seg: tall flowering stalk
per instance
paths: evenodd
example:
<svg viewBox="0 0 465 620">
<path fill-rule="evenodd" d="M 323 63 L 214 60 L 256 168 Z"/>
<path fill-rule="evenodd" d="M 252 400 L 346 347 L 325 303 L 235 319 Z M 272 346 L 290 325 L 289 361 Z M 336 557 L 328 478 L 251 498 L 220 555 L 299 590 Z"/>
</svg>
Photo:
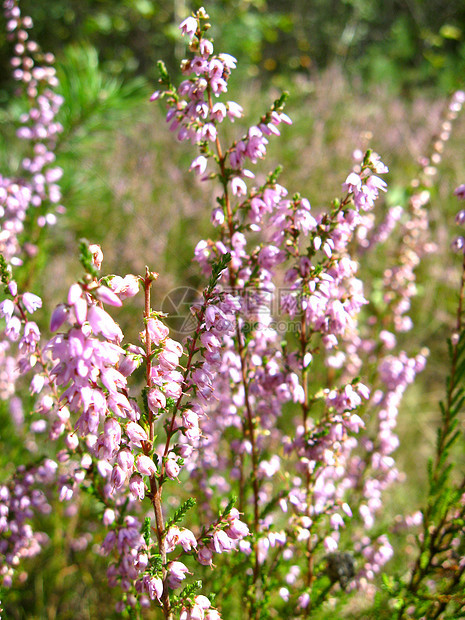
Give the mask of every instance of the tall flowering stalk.
<svg viewBox="0 0 465 620">
<path fill-rule="evenodd" d="M 422 510 L 421 530 L 418 539 L 417 556 L 406 583 L 388 582 L 392 595 L 396 597 L 397 618 L 456 618 L 462 613 L 465 605 L 464 589 L 465 581 L 465 563 L 463 557 L 465 507 L 465 479 L 454 463 L 458 443 L 462 435 L 460 431 L 460 421 L 463 414 L 463 362 L 465 351 L 465 343 L 463 330 L 465 283 L 465 260 L 462 260 L 461 273 L 455 327 L 449 342 L 449 358 L 450 370 L 447 378 L 445 399 L 440 403 L 441 415 L 434 456 L 428 463 L 428 479 L 429 485 L 427 503 Z M 463 236 L 454 238 L 453 247 L 457 253 L 463 254 Z M 465 211 L 460 210 L 456 218 L 456 223 L 462 226 L 465 220 Z M 454 193 L 461 199 L 465 198 L 465 186 L 460 185 Z"/>
<path fill-rule="evenodd" d="M 212 223 L 219 229 L 218 240 L 204 240 L 196 246 L 195 257 L 206 272 L 213 261 L 228 251 L 232 260 L 221 284 L 239 298 L 234 337 L 226 339 L 221 377 L 215 386 L 219 403 L 212 407 L 202 430 L 198 476 L 206 498 L 213 496 L 216 488 L 230 489 L 232 485 L 218 480 L 217 467 L 232 467 L 240 505 L 254 534 L 251 546 L 243 545 L 244 554 L 250 554 L 250 581 L 246 590 L 250 617 L 258 617 L 270 593 L 273 571 L 281 570 L 300 547 L 306 561 L 305 568 L 290 565 L 288 579 L 294 585 L 293 594 L 285 587 L 278 591 L 289 613 L 309 614 L 314 605 L 320 606 L 335 582 L 344 588 L 356 581 L 355 561 L 350 553 L 339 551 L 340 533 L 353 513 L 346 495 L 364 488 L 365 504 L 354 503 L 368 528 L 372 526 L 385 484 L 366 480 L 360 453 L 368 446 L 367 440 L 356 438 L 366 424 L 357 412 L 370 397 L 370 389 L 359 380 L 363 362 L 358 352 L 373 346 L 358 330 L 358 318 L 366 302 L 361 281 L 356 278 L 357 264 L 352 248 L 362 227 L 366 230 L 375 201 L 386 186 L 379 176 L 388 170 L 377 155 L 369 152 L 342 185 L 346 195 L 334 202 L 329 212 L 312 215 L 309 201 L 297 194 L 289 199 L 287 190 L 277 182 L 279 171 L 270 174 L 263 185 L 249 189 L 246 181 L 256 176 L 246 167 L 265 157 L 269 137 L 279 134 L 279 124 L 292 122 L 283 111 L 284 97 L 279 98 L 246 134 L 226 148 L 220 138 L 220 123 L 242 115 L 242 108 L 234 102 L 214 101 L 226 92 L 229 75 L 237 62 L 227 54 L 215 53 L 208 35 L 208 17 L 203 9 L 180 25 L 194 56 L 181 64 L 186 79 L 175 89 L 164 67 L 160 64 L 162 90 L 155 92 L 151 99 L 164 98 L 168 105 L 167 122 L 180 139 L 197 143 L 200 152 L 190 166 L 203 180 L 218 179 L 223 190 L 212 213 Z M 393 553 L 386 539 L 376 537 L 361 544 L 358 553 L 367 560 L 357 579 L 370 578 Z M 370 449 L 371 468 L 387 471 L 392 467 L 388 456 L 396 446 L 385 437 L 386 448 Z M 289 401 L 300 405 L 301 417 L 296 419 L 296 435 L 282 433 L 283 405 Z M 332 386 L 321 390 L 321 382 L 309 380 L 318 368 L 318 357 L 333 370 Z M 275 319 L 284 313 L 296 327 L 297 339 L 291 336 L 283 343 Z M 422 368 L 423 358 L 417 359 L 396 395 L 398 402 L 415 373 Z M 290 477 L 275 489 L 267 480 L 276 482 L 283 463 Z M 392 226 L 372 236 L 372 246 L 387 239 Z M 378 392 L 370 406 L 380 407 L 383 394 Z M 221 438 L 228 437 L 232 450 L 228 455 Z M 266 240 L 257 244 L 255 233 L 259 231 Z M 384 374 L 388 382 L 389 362 L 386 358 Z M 216 172 L 209 172 L 209 159 L 216 165 Z M 277 287 L 280 281 L 285 283 L 286 290 Z M 328 574 L 331 580 L 329 589 L 325 584 Z M 370 553 L 379 559 L 370 563 Z M 404 354 L 406 366 L 413 364 Z M 346 364 L 344 372 L 333 373 Z"/>
<path fill-rule="evenodd" d="M 30 465 L 22 465 L 0 488 L 0 579 L 4 589 L 14 586 L 22 560 L 39 552 L 47 537 L 31 528 L 36 514 L 51 511 L 48 488 L 55 486 L 59 500 L 79 511 L 81 494 L 91 495 L 103 507 L 94 547 L 107 558 L 108 585 L 118 589 L 116 610 L 139 618 L 146 607 L 163 618 L 217 620 L 222 606 L 237 617 L 313 617 L 329 599 L 345 601 L 352 592 L 375 593 L 375 578 L 393 554 L 387 531 L 378 524 L 385 491 L 398 475 L 394 458 L 396 417 L 405 390 L 425 364 L 424 351 L 412 357 L 397 347 L 396 334 L 411 329 L 410 300 L 416 291 L 414 270 L 428 248 L 426 206 L 430 162 L 422 162 L 425 179 L 414 184 L 407 210 L 395 206 L 382 221 L 376 215 L 376 202 L 387 187 L 382 177 L 388 169 L 375 152 L 359 153 L 342 186 L 342 196 L 316 213 L 306 198 L 278 184 L 279 169 L 256 181 L 251 168 L 266 156 L 268 141 L 280 135 L 280 125 L 292 123 L 284 111 L 285 96 L 280 97 L 245 133 L 226 146 L 221 123 L 243 117 L 241 105 L 224 99 L 236 60 L 228 54 L 215 52 L 204 8 L 182 22 L 180 29 L 189 42 L 190 57 L 182 62 L 183 82 L 176 88 L 160 62 L 161 88 L 151 99 L 165 99 L 170 130 L 199 149 L 190 167 L 202 180 L 216 181 L 220 190 L 210 218 L 217 233 L 196 245 L 195 258 L 208 281 L 192 312 L 194 329 L 183 344 L 172 338 L 163 314 L 156 310 L 156 273 L 147 268 L 143 275 L 100 275 L 103 256 L 100 246 L 81 242 L 80 257 L 84 272 L 50 316 L 51 338 L 45 343 L 31 315 L 43 305 L 38 296 L 21 290 L 13 275 L 33 248 L 22 241 L 29 207 L 38 207 L 38 226 L 55 221 L 50 206 L 59 202 L 58 171 L 53 168 L 53 146 L 60 129 L 54 118 L 61 102 L 53 96 L 54 74 L 50 66 L 36 72 L 36 47 L 26 44 L 29 19 L 21 18 L 17 3 L 6 0 L 7 27 L 16 38 L 15 77 L 24 84 L 32 106 L 18 135 L 30 141 L 35 155 L 22 162 L 28 181 L 4 179 L 1 276 L 5 297 L 0 306 L 5 326 L 2 343 L 1 394 L 9 399 L 15 423 L 21 427 L 21 401 L 16 398 L 15 383 L 19 375 L 30 376 L 31 428 L 45 432 L 53 458 L 43 456 L 36 441 Z M 385 580 L 385 588 L 395 600 L 397 617 L 436 617 L 462 609 L 463 483 L 452 483 L 446 454 L 458 437 L 457 422 L 462 400 L 462 289 L 456 333 L 451 341 L 451 372 L 436 453 L 430 468 L 430 502 L 424 511 L 418 559 L 407 582 Z M 388 241 L 398 226 L 401 241 L 384 273 L 381 305 L 363 280 L 361 258 Z M 113 313 L 143 289 L 140 341 L 127 344 Z M 449 108 L 448 124 L 464 102 L 459 92 Z M 430 161 L 438 164 L 447 125 Z"/>
</svg>

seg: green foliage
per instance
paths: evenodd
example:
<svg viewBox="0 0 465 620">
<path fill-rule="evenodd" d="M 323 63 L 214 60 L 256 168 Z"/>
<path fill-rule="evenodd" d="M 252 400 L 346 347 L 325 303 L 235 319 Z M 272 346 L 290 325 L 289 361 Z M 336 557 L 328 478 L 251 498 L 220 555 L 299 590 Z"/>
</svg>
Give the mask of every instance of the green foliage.
<svg viewBox="0 0 465 620">
<path fill-rule="evenodd" d="M 193 508 L 196 504 L 196 500 L 191 497 L 184 501 L 180 507 L 176 510 L 174 514 L 171 518 L 167 519 L 165 526 L 165 532 L 167 532 L 169 528 L 182 522 L 187 512 Z"/>
<path fill-rule="evenodd" d="M 208 285 L 208 292 L 211 292 L 216 285 L 220 277 L 222 272 L 227 268 L 231 260 L 231 255 L 228 251 L 212 265 L 212 274 L 210 277 Z"/>
<path fill-rule="evenodd" d="M 81 239 L 79 246 L 79 259 L 85 271 L 93 278 L 98 278 L 98 271 L 93 262 L 93 255 L 89 247 L 89 243 L 86 239 Z"/>
<path fill-rule="evenodd" d="M 105 73 L 127 79 L 138 73 L 152 80 L 156 77 L 155 60 L 163 55 L 171 71 L 177 71 L 177 62 L 184 44 L 180 40 L 177 24 L 192 11 L 204 5 L 216 25 L 214 33 L 228 52 L 236 56 L 251 78 L 266 75 L 282 80 L 291 74 L 320 70 L 336 62 L 343 64 L 352 76 L 359 75 L 362 70 L 372 83 L 389 81 L 396 90 L 418 84 L 436 85 L 444 91 L 459 87 L 465 68 L 465 8 L 459 0 L 410 1 L 408 5 L 396 1 L 346 0 L 339 2 L 297 0 L 292 3 L 283 3 L 277 0 L 220 0 L 213 2 L 194 0 L 190 3 L 162 2 L 158 0 L 84 0 L 51 0 L 45 4 L 24 0 L 21 4 L 23 12 L 32 16 L 39 41 L 44 49 L 60 52 L 68 46 L 85 41 L 97 49 Z M 11 87 L 6 69 L 0 86 L 0 102 L 5 101 Z M 7 68 L 9 54 L 8 45 L 5 41 L 0 47 L 0 64 Z"/>
<path fill-rule="evenodd" d="M 139 104 L 148 91 L 144 80 L 139 78 L 124 82 L 120 79 L 103 72 L 99 63 L 98 51 L 89 45 L 75 44 L 66 48 L 57 65 L 57 75 L 59 82 L 59 92 L 66 102 L 60 113 L 60 121 L 65 129 L 59 141 L 69 150 L 76 147 L 87 148 L 86 141 L 100 138 L 99 133 L 114 129 L 115 122 L 128 122 L 133 104 Z"/>
<path fill-rule="evenodd" d="M 149 517 L 145 517 L 144 522 L 142 528 L 142 534 L 144 538 L 145 542 L 148 548 L 150 546 L 151 536 L 151 518 Z"/>
</svg>

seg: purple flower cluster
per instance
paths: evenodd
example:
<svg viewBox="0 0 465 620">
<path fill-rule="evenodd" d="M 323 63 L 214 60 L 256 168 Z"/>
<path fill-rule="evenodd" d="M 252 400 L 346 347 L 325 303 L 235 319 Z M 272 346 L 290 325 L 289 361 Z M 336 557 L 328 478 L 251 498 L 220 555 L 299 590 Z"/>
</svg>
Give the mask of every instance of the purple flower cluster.
<svg viewBox="0 0 465 620">
<path fill-rule="evenodd" d="M 35 220 L 39 226 L 52 225 L 56 222 L 56 213 L 62 213 L 65 209 L 60 205 L 61 193 L 58 183 L 62 175 L 62 169 L 54 165 L 55 159 L 54 149 L 59 135 L 62 131 L 62 125 L 55 119 L 64 100 L 54 90 L 58 84 L 55 70 L 53 66 L 54 58 L 52 54 L 41 54 L 37 43 L 29 39 L 28 31 L 32 26 L 32 20 L 28 17 L 22 17 L 17 2 L 13 0 L 4 0 L 4 10 L 7 23 L 8 38 L 15 43 L 14 48 L 15 55 L 12 59 L 13 76 L 21 85 L 27 94 L 30 107 L 20 118 L 21 125 L 17 132 L 18 137 L 30 142 L 30 155 L 22 160 L 22 166 L 27 178 L 15 179 L 0 176 L 0 212 L 2 223 L 2 236 L 0 240 L 0 251 L 11 264 L 21 264 L 23 253 L 32 254 L 37 251 L 29 241 L 21 248 L 18 238 L 24 230 L 24 221 L 29 208 L 37 209 Z"/>
<path fill-rule="evenodd" d="M 0 566 L 0 582 L 2 586 L 8 588 L 12 586 L 14 573 L 18 570 L 23 559 L 34 556 L 41 552 L 42 548 L 47 542 L 48 538 L 45 533 L 33 531 L 29 521 L 37 514 L 49 514 L 52 509 L 48 502 L 43 489 L 55 480 L 56 463 L 47 459 L 40 467 L 30 467 L 20 466 L 17 470 L 14 480 L 7 485 L 0 486 L 0 553 L 2 557 L 2 562 Z M 20 580 L 25 580 L 28 575 L 24 572 L 18 576 Z"/>
<path fill-rule="evenodd" d="M 438 141 L 431 159 L 422 161 L 422 179 L 414 182 L 408 206 L 390 208 L 382 218 L 373 207 L 387 186 L 380 176 L 389 170 L 376 153 L 361 154 L 342 186 L 343 194 L 329 209 L 312 210 L 309 200 L 277 183 L 277 172 L 249 189 L 245 180 L 256 176 L 245 167 L 265 158 L 270 135 L 280 136 L 279 125 L 291 123 L 280 98 L 244 135 L 223 148 L 220 123 L 242 117 L 241 106 L 221 99 L 237 61 L 229 54 L 215 53 L 204 8 L 179 25 L 193 55 L 182 63 L 183 81 L 176 89 L 161 65 L 161 90 L 152 99 L 164 98 L 168 106 L 167 121 L 179 140 L 190 140 L 199 150 L 190 168 L 203 179 L 219 180 L 222 190 L 210 217 L 217 236 L 198 242 L 194 257 L 209 281 L 201 302 L 191 307 L 195 328 L 184 344 L 172 339 L 162 313 L 152 310 L 150 294 L 157 274 L 97 277 L 104 256 L 98 245 L 83 246 L 81 257 L 86 272 L 51 315 L 52 340 L 41 347 L 38 325 L 29 318 L 43 303 L 35 294 L 19 291 L 11 271 L 34 249 L 19 246 L 27 209 L 37 207 L 39 226 L 55 222 L 47 208 L 60 202 L 60 169 L 54 167 L 53 149 L 61 128 L 55 119 L 62 101 L 52 93 L 57 81 L 49 57 L 43 67 L 36 64 L 36 47 L 28 38 L 29 18 L 21 18 L 16 2 L 6 0 L 7 27 L 15 42 L 15 78 L 23 84 L 32 102 L 17 136 L 31 142 L 33 155 L 21 163 L 30 178 L 27 182 L 0 177 L 2 280 L 7 292 L 0 309 L 5 326 L 0 349 L 0 393 L 8 400 L 19 432 L 25 418 L 15 387 L 18 376 L 34 370 L 29 389 L 35 401 L 26 446 L 33 451 L 45 430 L 57 457 L 22 467 L 0 489 L 0 584 L 10 587 L 22 559 L 37 554 L 47 538 L 31 528 L 34 515 L 51 511 L 43 489 L 53 483 L 69 514 L 77 511 L 80 490 L 90 490 L 104 506 L 100 552 L 108 558 L 108 585 L 122 589 L 116 612 L 157 606 L 167 618 L 214 620 L 221 617 L 212 600 L 194 589 L 188 578 L 224 579 L 232 568 L 248 576 L 244 605 L 257 618 L 268 604 L 276 606 L 276 614 L 307 615 L 331 593 L 359 588 L 374 595 L 372 581 L 394 554 L 387 533 L 375 528 L 387 488 L 399 477 L 393 455 L 397 447 L 396 422 L 404 392 L 427 363 L 424 351 L 413 357 L 398 348 L 395 335 L 412 327 L 407 314 L 415 288 L 415 267 L 431 246 L 426 235 L 428 223 L 424 207 L 430 199 L 428 184 L 442 148 Z M 361 279 L 364 256 L 393 236 L 397 224 L 400 249 L 383 275 L 381 295 L 374 295 Z M 138 344 L 125 344 L 122 330 L 110 312 L 138 293 L 141 284 L 144 291 L 144 321 Z M 465 101 L 460 90 L 453 98 L 439 141 L 445 142 L 449 124 Z M 449 567 L 461 542 L 454 538 L 442 567 Z M 72 542 L 75 549 L 84 549 L 92 538 L 88 533 Z M 459 236 L 454 246 L 462 252 L 465 241 Z M 205 177 L 210 159 L 217 171 Z M 465 187 L 459 186 L 455 195 L 464 199 Z M 226 497 L 237 494 L 238 508 Z M 149 504 L 155 521 L 146 517 Z M 465 223 L 463 210 L 456 223 Z"/>
</svg>

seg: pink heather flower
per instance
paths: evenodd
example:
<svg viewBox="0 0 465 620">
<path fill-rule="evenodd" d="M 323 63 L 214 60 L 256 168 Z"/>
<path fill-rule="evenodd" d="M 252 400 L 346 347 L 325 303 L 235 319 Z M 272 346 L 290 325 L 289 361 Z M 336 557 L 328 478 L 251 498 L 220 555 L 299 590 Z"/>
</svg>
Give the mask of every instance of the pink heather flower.
<svg viewBox="0 0 465 620">
<path fill-rule="evenodd" d="M 248 526 L 237 518 L 236 518 L 231 521 L 230 525 L 227 529 L 226 532 L 229 538 L 236 540 L 241 539 L 249 535 L 249 530 Z"/>
<path fill-rule="evenodd" d="M 121 356 L 118 366 L 118 370 L 124 377 L 128 377 L 141 365 L 143 352 L 141 352 L 136 347 L 134 351 L 126 351 L 124 356 Z"/>
<path fill-rule="evenodd" d="M 206 566 L 212 566 L 213 551 L 207 547 L 205 546 L 201 546 L 198 550 L 197 555 L 197 559 L 199 563 Z"/>
<path fill-rule="evenodd" d="M 46 376 L 37 374 L 32 378 L 30 386 L 30 390 L 32 394 L 38 394 L 42 391 L 43 387 L 45 384 L 45 377 Z"/>
<path fill-rule="evenodd" d="M 106 304 L 118 307 L 122 306 L 122 302 L 112 289 L 105 286 L 100 286 L 95 290 L 94 294 L 97 299 L 102 302 Z"/>
<path fill-rule="evenodd" d="M 10 280 L 8 284 L 8 289 L 10 293 L 15 298 L 18 292 L 17 284 L 14 280 Z"/>
<path fill-rule="evenodd" d="M 73 307 L 76 320 L 81 326 L 86 320 L 87 316 L 87 310 L 88 308 L 86 299 L 81 297 L 75 302 Z"/>
<path fill-rule="evenodd" d="M 135 422 L 130 422 L 125 426 L 125 431 L 130 441 L 136 446 L 140 447 L 142 441 L 147 441 L 148 439 L 147 434 L 141 426 Z"/>
<path fill-rule="evenodd" d="M 118 296 L 119 300 L 123 300 L 134 296 L 138 293 L 139 289 L 139 277 L 132 274 L 127 274 L 124 278 L 117 276 L 113 276 L 110 282 L 110 287 L 113 292 Z"/>
<path fill-rule="evenodd" d="M 74 450 L 78 447 L 79 443 L 79 439 L 75 433 L 69 433 L 66 437 L 65 439 L 66 445 L 69 450 Z"/>
<path fill-rule="evenodd" d="M 465 210 L 462 210 L 458 212 L 455 218 L 455 221 L 457 225 L 461 225 L 461 226 L 465 224 Z"/>
<path fill-rule="evenodd" d="M 183 351 L 183 347 L 182 347 L 181 343 L 178 342 L 170 338 L 168 338 L 165 342 L 164 346 L 164 350 L 167 351 L 173 352 L 178 358 L 182 355 Z"/>
<path fill-rule="evenodd" d="M 309 606 L 310 600 L 310 595 L 306 592 L 299 596 L 298 601 L 298 607 L 301 609 L 305 609 Z"/>
<path fill-rule="evenodd" d="M 451 243 L 451 249 L 455 252 L 457 252 L 462 251 L 465 245 L 465 241 L 464 237 L 460 236 L 455 238 L 454 238 L 452 242 Z"/>
<path fill-rule="evenodd" d="M 206 140 L 215 141 L 215 140 L 217 136 L 217 131 L 215 125 L 212 123 L 206 123 L 203 127 L 201 133 L 202 134 L 202 138 Z"/>
<path fill-rule="evenodd" d="M 69 289 L 67 302 L 68 300 L 68 305 L 74 305 L 77 301 L 82 295 L 82 290 L 81 286 L 77 283 L 74 283 Z"/>
<path fill-rule="evenodd" d="M 387 166 L 382 162 L 380 157 L 377 153 L 373 152 L 372 151 L 369 161 L 372 170 L 377 174 L 383 174 L 389 172 L 389 170 Z"/>
<path fill-rule="evenodd" d="M 40 297 L 31 293 L 26 292 L 22 296 L 22 300 L 25 307 L 28 313 L 32 314 L 36 310 L 42 307 L 42 301 Z"/>
<path fill-rule="evenodd" d="M 112 486 L 112 489 L 117 489 L 121 488 L 124 484 L 126 479 L 126 472 L 122 470 L 122 469 L 119 465 L 115 465 L 112 470 L 110 478 L 110 482 Z"/>
<path fill-rule="evenodd" d="M 208 598 L 202 595 L 197 595 L 194 600 L 196 604 L 200 606 L 202 609 L 206 610 L 210 608 L 211 607 L 211 603 Z"/>
<path fill-rule="evenodd" d="M 140 500 L 144 499 L 145 495 L 145 486 L 142 477 L 138 474 L 133 474 L 130 479 L 129 484 L 129 489 L 134 499 L 138 499 Z"/>
<path fill-rule="evenodd" d="M 187 573 L 189 573 L 188 569 L 183 563 L 176 561 L 169 563 L 167 567 L 168 573 L 168 585 L 171 589 L 175 589 L 181 586 L 182 582 L 185 578 Z"/>
<path fill-rule="evenodd" d="M 19 318 L 14 315 L 8 322 L 5 329 L 5 332 L 9 340 L 15 341 L 18 340 L 20 334 L 21 328 L 21 322 Z"/>
<path fill-rule="evenodd" d="M 366 183 L 367 186 L 374 191 L 381 190 L 385 192 L 387 191 L 387 184 L 385 181 L 378 177 L 374 175 L 373 175 L 368 178 L 368 179 Z"/>
<path fill-rule="evenodd" d="M 193 160 L 189 169 L 189 170 L 193 171 L 198 175 L 203 175 L 206 170 L 208 161 L 207 158 L 201 155 L 197 157 L 197 158 Z"/>
<path fill-rule="evenodd" d="M 347 192 L 351 193 L 355 191 L 360 191 L 362 183 L 360 176 L 352 171 L 347 177 L 345 182 L 342 187 L 343 187 L 343 191 L 347 191 Z"/>
<path fill-rule="evenodd" d="M 185 528 L 179 528 L 179 532 L 178 542 L 186 553 L 191 550 L 197 548 L 197 541 L 194 534 L 189 530 Z"/>
<path fill-rule="evenodd" d="M 154 577 L 147 574 L 143 578 L 143 583 L 144 589 L 152 600 L 156 599 L 160 600 L 162 596 L 163 592 L 163 581 L 158 577 Z"/>
<path fill-rule="evenodd" d="M 171 380 L 163 384 L 164 392 L 165 396 L 169 398 L 169 397 L 177 399 L 181 396 L 182 392 L 182 388 L 181 384 L 176 381 L 171 381 Z M 176 370 L 171 372 L 177 372 Z"/>
<path fill-rule="evenodd" d="M 336 540 L 330 536 L 327 536 L 323 541 L 325 549 L 329 552 L 333 552 L 337 550 L 338 546 L 338 544 Z"/>
<path fill-rule="evenodd" d="M 165 464 L 165 469 L 167 476 L 171 479 L 176 479 L 181 469 L 177 461 L 177 456 L 173 453 L 169 453 L 166 459 Z"/>
<path fill-rule="evenodd" d="M 331 529 L 336 530 L 337 530 L 341 527 L 344 527 L 344 521 L 340 514 L 336 513 L 330 517 L 330 523 Z"/>
<path fill-rule="evenodd" d="M 166 408 L 166 398 L 164 394 L 160 390 L 156 388 L 151 388 L 148 393 L 147 399 L 149 408 L 153 413 L 157 413 L 160 408 Z"/>
<path fill-rule="evenodd" d="M 169 328 L 162 322 L 156 318 L 150 318 L 147 322 L 147 326 L 150 338 L 154 344 L 159 345 L 162 341 L 166 339 L 169 333 Z"/>
<path fill-rule="evenodd" d="M 183 550 L 187 552 L 193 549 L 197 548 L 197 541 L 193 533 L 189 530 L 185 528 L 179 528 L 176 526 L 172 526 L 168 531 L 165 538 L 165 549 L 167 553 L 173 551 L 178 544 L 182 546 Z"/>
<path fill-rule="evenodd" d="M 465 200 L 465 184 L 462 184 L 456 188 L 454 192 L 454 195 L 458 197 L 459 199 L 464 200 Z"/>
<path fill-rule="evenodd" d="M 199 46 L 200 52 L 202 56 L 207 57 L 213 54 L 213 45 L 211 41 L 207 39 L 202 39 Z"/>
<path fill-rule="evenodd" d="M 225 216 L 222 208 L 217 208 L 212 211 L 211 217 L 211 221 L 214 226 L 221 226 L 224 222 L 225 220 Z"/>
<path fill-rule="evenodd" d="M 150 476 L 156 474 L 156 467 L 154 463 L 151 458 L 143 454 L 139 454 L 136 458 L 136 467 L 139 472 L 143 475 Z"/>
<path fill-rule="evenodd" d="M 231 538 L 227 535 L 225 531 L 221 530 L 216 530 L 213 535 L 212 541 L 215 552 L 220 554 L 224 551 L 227 552 L 232 549 L 233 545 Z"/>
<path fill-rule="evenodd" d="M 13 301 L 9 299 L 7 299 L 0 303 L 0 315 L 4 317 L 8 320 L 13 316 L 15 309 L 15 305 Z"/>
<path fill-rule="evenodd" d="M 93 257 L 93 265 L 98 269 L 100 269 L 103 259 L 103 253 L 99 244 L 90 244 L 89 247 L 89 251 L 92 253 Z"/>
<path fill-rule="evenodd" d="M 134 463 L 134 456 L 128 448 L 124 448 L 119 451 L 117 458 L 117 462 L 122 469 L 127 472 L 133 469 Z"/>
<path fill-rule="evenodd" d="M 123 335 L 120 328 L 107 312 L 98 306 L 91 306 L 88 311 L 87 318 L 92 328 L 94 334 L 102 334 L 106 339 L 121 342 Z"/>
<path fill-rule="evenodd" d="M 246 195 L 247 193 L 247 186 L 245 182 L 239 177 L 234 177 L 231 182 L 231 190 L 234 195 L 239 196 Z"/>
<path fill-rule="evenodd" d="M 222 62 L 228 69 L 236 69 L 237 59 L 231 55 L 226 53 L 220 53 L 218 57 Z"/>
<path fill-rule="evenodd" d="M 218 102 L 213 105 L 211 112 L 211 118 L 212 118 L 218 122 L 222 122 L 226 116 L 227 114 L 227 110 L 226 105 L 220 102 Z"/>
<path fill-rule="evenodd" d="M 193 16 L 187 18 L 180 24 L 179 28 L 183 36 L 186 35 L 191 39 L 194 37 L 197 30 L 197 25 L 198 27 L 197 21 Z"/>
<path fill-rule="evenodd" d="M 243 109 L 240 105 L 235 102 L 231 101 L 227 101 L 229 102 L 226 102 L 227 112 L 228 118 L 233 122 L 235 118 L 241 118 L 243 115 Z"/>
<path fill-rule="evenodd" d="M 116 516 L 114 510 L 109 508 L 106 508 L 103 515 L 103 524 L 107 527 L 114 523 L 116 518 Z"/>
<path fill-rule="evenodd" d="M 50 322 L 50 331 L 53 332 L 60 328 L 63 324 L 68 318 L 69 314 L 68 308 L 63 304 L 59 304 L 55 309 L 52 314 Z"/>
</svg>

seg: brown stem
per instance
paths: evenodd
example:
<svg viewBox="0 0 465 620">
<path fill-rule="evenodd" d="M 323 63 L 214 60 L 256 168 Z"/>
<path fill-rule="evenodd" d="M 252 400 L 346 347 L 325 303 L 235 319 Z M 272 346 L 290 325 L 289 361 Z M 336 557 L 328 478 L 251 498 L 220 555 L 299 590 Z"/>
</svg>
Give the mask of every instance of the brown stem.
<svg viewBox="0 0 465 620">
<path fill-rule="evenodd" d="M 254 507 L 254 518 L 253 516 L 255 534 L 259 532 L 259 484 L 257 472 L 258 472 L 258 455 L 256 443 L 256 420 L 253 415 L 249 397 L 249 391 L 246 347 L 244 346 L 243 337 L 240 328 L 238 317 L 236 315 L 236 335 L 241 366 L 241 376 L 244 389 L 244 394 L 246 414 L 246 426 L 251 446 L 252 470 L 251 478 L 253 491 Z M 215 142 L 224 194 L 229 240 L 231 244 L 234 231 L 234 224 L 232 211 L 228 188 L 228 181 L 225 164 L 226 156 L 224 155 L 218 135 L 217 134 Z M 257 583 L 260 571 L 260 566 L 258 560 L 258 553 L 257 544 L 255 541 L 254 548 L 254 583 Z M 229 272 L 231 285 L 234 293 L 236 290 L 236 274 L 230 265 Z M 208 103 L 211 112 L 213 106 L 212 97 L 210 88 L 208 88 Z"/>
<path fill-rule="evenodd" d="M 424 579 L 428 574 L 433 563 L 434 558 L 440 550 L 437 540 L 441 541 L 442 530 L 449 516 L 449 508 L 443 515 L 439 523 L 435 525 L 430 522 L 433 505 L 430 502 L 424 514 L 423 525 L 423 533 L 424 537 L 407 588 L 407 592 L 415 595 Z M 447 386 L 447 400 L 444 409 L 440 438 L 437 444 L 432 473 L 432 483 L 437 483 L 441 474 L 444 470 L 444 463 L 442 463 L 444 449 L 448 440 L 451 428 L 452 408 L 459 352 L 458 341 L 453 343 L 450 375 Z M 456 320 L 456 337 L 460 338 L 463 325 L 462 316 L 463 312 L 465 289 L 465 253 L 462 263 L 462 269 Z M 397 618 L 401 619 L 408 604 L 406 600 L 400 610 Z M 426 550 L 428 554 L 428 562 L 422 565 L 422 557 Z"/>
<path fill-rule="evenodd" d="M 154 512 L 156 524 L 156 532 L 159 552 L 161 556 L 162 566 L 163 591 L 161 600 L 164 614 L 166 620 L 171 620 L 173 617 L 170 607 L 168 588 L 166 581 L 167 574 L 166 565 L 167 558 L 164 543 L 164 521 L 162 505 L 162 486 L 160 482 L 158 485 L 154 473 L 150 478 L 150 497 Z M 155 276 L 153 275 L 146 266 L 146 272 L 144 281 L 145 303 L 144 315 L 145 321 L 145 340 L 146 382 L 147 388 L 152 387 L 151 369 L 152 371 L 152 344 L 148 324 L 151 314 L 150 288 Z M 143 447 L 144 454 L 149 454 L 152 450 L 154 434 L 154 418 L 153 413 L 149 407 L 148 415 L 149 437 L 149 442 L 144 442 Z"/>
</svg>

